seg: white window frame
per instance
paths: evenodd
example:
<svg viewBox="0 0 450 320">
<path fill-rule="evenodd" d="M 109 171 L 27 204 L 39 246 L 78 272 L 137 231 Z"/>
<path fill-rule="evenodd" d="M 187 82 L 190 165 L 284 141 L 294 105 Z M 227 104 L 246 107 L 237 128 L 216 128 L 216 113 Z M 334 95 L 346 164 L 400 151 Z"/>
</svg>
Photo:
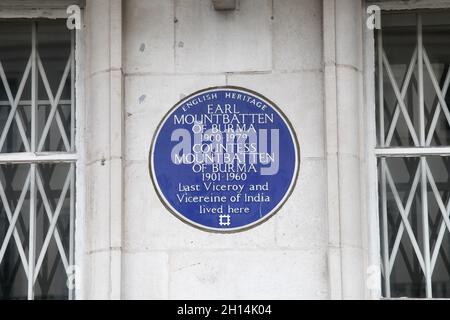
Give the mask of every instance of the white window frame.
<svg viewBox="0 0 450 320">
<path fill-rule="evenodd" d="M 401 157 L 406 154 L 415 154 L 418 156 L 447 154 L 449 148 L 444 148 L 440 147 L 419 149 L 417 148 L 392 148 L 388 149 L 378 148 L 377 143 L 378 132 L 376 126 L 376 120 L 378 116 L 375 99 L 376 93 L 375 65 L 377 62 L 375 59 L 377 53 L 375 49 L 375 31 L 367 28 L 365 23 L 368 17 L 366 9 L 371 5 L 378 5 L 382 11 L 393 11 L 406 12 L 414 10 L 437 9 L 450 9 L 450 0 L 417 0 L 413 2 L 407 2 L 400 0 L 394 1 L 366 1 L 363 14 L 364 20 L 363 31 L 364 77 L 364 97 L 365 103 L 363 123 L 365 130 L 362 148 L 366 160 L 364 169 L 366 173 L 365 183 L 366 187 L 366 195 L 365 200 L 366 204 L 368 221 L 368 265 L 377 268 L 381 265 L 383 260 L 381 257 L 381 241 L 379 213 L 379 201 L 378 172 L 377 161 L 380 155 L 392 157 Z M 378 283 L 375 288 L 372 288 L 370 297 L 373 299 L 384 299 L 381 288 L 383 278 L 381 272 L 378 272 Z"/>
<path fill-rule="evenodd" d="M 75 264 L 70 272 L 73 273 L 73 279 L 69 279 L 75 284 L 74 290 L 70 290 L 69 299 L 83 300 L 84 294 L 84 290 L 83 286 L 84 282 L 84 236 L 85 238 L 84 226 L 86 189 L 85 176 L 85 142 L 84 138 L 85 132 L 85 97 L 84 76 L 85 64 L 84 55 L 85 49 L 84 26 L 82 22 L 82 28 L 75 31 L 75 80 L 75 148 L 76 152 L 74 154 L 66 153 L 62 155 L 55 153 L 24 153 L 0 154 L 0 163 L 33 163 L 63 161 L 75 161 L 76 172 L 75 175 L 75 211 L 74 258 Z M 79 5 L 81 10 L 81 18 L 84 22 L 84 0 L 77 0 L 39 1 L 27 0 L 18 2 L 13 0 L 3 0 L 0 4 L 0 19 L 10 20 L 17 19 L 68 19 L 67 7 L 74 4 Z M 71 295 L 73 291 L 75 296 Z"/>
</svg>

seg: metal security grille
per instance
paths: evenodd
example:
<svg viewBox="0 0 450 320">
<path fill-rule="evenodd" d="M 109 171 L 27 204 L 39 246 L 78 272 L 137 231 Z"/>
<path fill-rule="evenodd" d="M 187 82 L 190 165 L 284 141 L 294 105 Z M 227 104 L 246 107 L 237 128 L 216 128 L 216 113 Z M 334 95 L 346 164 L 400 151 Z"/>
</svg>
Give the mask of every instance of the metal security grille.
<svg viewBox="0 0 450 320">
<path fill-rule="evenodd" d="M 378 146 L 376 153 L 378 158 L 382 272 L 383 280 L 383 293 L 385 297 L 450 298 L 450 176 L 450 114 L 448 92 L 450 81 L 450 30 L 448 13 L 406 13 L 383 15 L 383 28 L 377 32 L 377 114 Z"/>
<path fill-rule="evenodd" d="M 75 187 L 75 167 L 77 158 L 75 144 L 75 78 L 74 33 L 66 28 L 64 20 L 10 21 L 0 21 L 0 299 L 73 299 L 73 290 L 67 285 L 74 259 Z"/>
</svg>

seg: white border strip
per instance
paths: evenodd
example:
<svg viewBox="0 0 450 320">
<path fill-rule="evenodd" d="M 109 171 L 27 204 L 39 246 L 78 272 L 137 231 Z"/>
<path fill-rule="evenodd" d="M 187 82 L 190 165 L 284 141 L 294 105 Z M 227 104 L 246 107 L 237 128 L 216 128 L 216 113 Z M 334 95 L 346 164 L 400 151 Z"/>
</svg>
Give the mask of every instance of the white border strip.
<svg viewBox="0 0 450 320">
<path fill-rule="evenodd" d="M 75 162 L 79 159 L 76 153 L 29 153 L 6 153 L 0 155 L 0 164 L 21 163 L 70 163 Z"/>
</svg>

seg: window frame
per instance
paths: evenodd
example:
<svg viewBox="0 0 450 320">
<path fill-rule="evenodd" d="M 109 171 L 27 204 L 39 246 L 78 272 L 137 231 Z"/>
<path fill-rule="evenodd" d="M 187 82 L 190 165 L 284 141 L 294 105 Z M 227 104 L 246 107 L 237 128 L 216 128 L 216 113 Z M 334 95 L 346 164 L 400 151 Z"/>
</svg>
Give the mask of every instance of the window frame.
<svg viewBox="0 0 450 320">
<path fill-rule="evenodd" d="M 84 249 L 84 240 L 85 236 L 84 227 L 86 189 L 85 174 L 85 111 L 85 65 L 84 54 L 85 50 L 84 21 L 84 0 L 42 1 L 37 2 L 29 0 L 21 2 L 18 6 L 16 1 L 3 0 L 0 6 L 0 20 L 16 20 L 61 19 L 66 20 L 69 16 L 66 11 L 68 6 L 75 4 L 81 8 L 82 29 L 74 29 L 74 65 L 75 75 L 74 79 L 75 101 L 75 119 L 74 124 L 75 136 L 73 153 L 44 152 L 38 153 L 0 153 L 0 164 L 12 163 L 16 164 L 25 163 L 30 164 L 64 162 L 75 164 L 75 204 L 74 209 L 75 213 L 74 230 L 74 250 L 73 257 L 75 265 L 70 271 L 74 285 L 74 290 L 69 291 L 69 300 L 82 300 L 84 295 Z"/>
<path fill-rule="evenodd" d="M 364 114 L 362 122 L 364 129 L 364 138 L 361 146 L 365 159 L 364 167 L 366 192 L 364 202 L 367 213 L 368 243 L 368 276 L 376 276 L 377 284 L 370 288 L 370 298 L 375 299 L 397 299 L 384 297 L 382 291 L 382 284 L 383 278 L 380 267 L 383 262 L 381 255 L 381 248 L 382 242 L 380 221 L 379 198 L 378 159 L 383 156 L 392 157 L 402 157 L 406 155 L 426 156 L 431 155 L 450 155 L 450 147 L 410 148 L 393 147 L 383 148 L 378 147 L 377 140 L 379 133 L 376 126 L 376 121 L 379 116 L 376 106 L 376 74 L 375 69 L 377 52 L 375 48 L 376 30 L 367 29 L 366 23 L 368 15 L 367 8 L 372 5 L 378 6 L 381 10 L 381 18 L 384 12 L 417 12 L 429 10 L 450 9 L 450 0 L 419 0 L 412 3 L 406 3 L 402 0 L 390 1 L 373 1 L 365 0 L 363 16 L 363 49 L 364 71 L 363 77 L 364 85 Z M 376 274 L 370 273 L 370 268 L 376 269 Z"/>
</svg>

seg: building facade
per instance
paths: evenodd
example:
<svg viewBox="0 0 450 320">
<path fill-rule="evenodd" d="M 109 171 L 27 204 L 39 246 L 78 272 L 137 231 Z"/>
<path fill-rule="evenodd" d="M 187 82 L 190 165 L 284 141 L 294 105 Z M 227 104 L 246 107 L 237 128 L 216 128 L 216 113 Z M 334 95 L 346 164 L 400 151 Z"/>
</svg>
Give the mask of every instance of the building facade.
<svg viewBox="0 0 450 320">
<path fill-rule="evenodd" d="M 9 299 L 326 299 L 450 298 L 449 230 L 450 152 L 450 120 L 448 87 L 450 82 L 450 1 L 268 0 L 67 0 L 59 1 L 3 0 L 0 9 L 0 298 Z M 198 230 L 175 218 L 160 199 L 149 173 L 149 152 L 159 123 L 177 102 L 201 89 L 226 86 L 241 87 L 263 94 L 281 109 L 297 135 L 301 152 L 299 174 L 291 196 L 271 219 L 242 233 L 220 234 Z"/>
</svg>

